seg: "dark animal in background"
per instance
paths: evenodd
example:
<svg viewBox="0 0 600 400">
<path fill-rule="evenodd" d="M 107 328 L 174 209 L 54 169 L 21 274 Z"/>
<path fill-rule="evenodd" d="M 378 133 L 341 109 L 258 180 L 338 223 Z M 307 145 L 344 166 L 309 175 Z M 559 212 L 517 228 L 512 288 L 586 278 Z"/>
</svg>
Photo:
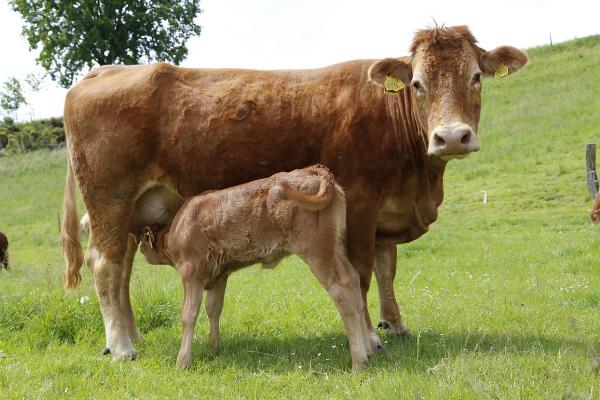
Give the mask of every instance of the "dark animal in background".
<svg viewBox="0 0 600 400">
<path fill-rule="evenodd" d="M 8 270 L 10 269 L 9 266 L 8 243 L 9 245 L 6 235 L 1 232 L 0 233 L 0 266 Z"/>
<path fill-rule="evenodd" d="M 1 150 L 7 147 L 8 143 L 8 138 L 6 135 L 2 134 L 0 134 L 0 150 Z"/>
</svg>

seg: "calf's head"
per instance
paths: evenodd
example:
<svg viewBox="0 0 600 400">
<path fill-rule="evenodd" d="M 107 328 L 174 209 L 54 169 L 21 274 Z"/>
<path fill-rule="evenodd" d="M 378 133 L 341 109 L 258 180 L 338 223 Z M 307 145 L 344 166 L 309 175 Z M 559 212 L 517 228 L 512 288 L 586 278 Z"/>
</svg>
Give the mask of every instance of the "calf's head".
<svg viewBox="0 0 600 400">
<path fill-rule="evenodd" d="M 412 100 L 421 124 L 427 133 L 428 146 L 427 153 L 448 160 L 455 158 L 463 158 L 480 147 L 477 134 L 481 105 L 482 76 L 502 76 L 516 72 L 527 63 L 527 54 L 513 47 L 502 46 L 490 51 L 485 51 L 476 45 L 476 40 L 466 26 L 428 29 L 417 32 L 412 44 L 410 56 L 401 58 L 386 58 L 375 63 L 369 68 L 368 76 L 370 81 L 385 88 L 388 93 L 403 90 L 410 90 Z"/>
<path fill-rule="evenodd" d="M 162 226 L 143 226 L 140 236 L 140 250 L 147 262 L 153 265 L 170 265 L 171 263 L 165 252 L 164 242 L 165 240 L 164 236 L 167 231 L 167 227 L 160 225 Z"/>
</svg>

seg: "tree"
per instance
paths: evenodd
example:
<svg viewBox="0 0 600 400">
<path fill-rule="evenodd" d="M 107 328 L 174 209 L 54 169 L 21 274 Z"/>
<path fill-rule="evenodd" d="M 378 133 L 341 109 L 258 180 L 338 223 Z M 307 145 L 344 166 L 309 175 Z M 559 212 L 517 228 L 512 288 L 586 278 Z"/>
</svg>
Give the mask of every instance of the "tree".
<svg viewBox="0 0 600 400">
<path fill-rule="evenodd" d="M 201 28 L 193 21 L 200 11 L 199 0 L 182 0 L 178 1 L 154 0 L 10 0 L 11 7 L 22 16 L 24 23 L 22 34 L 28 41 L 31 49 L 41 48 L 37 61 L 49 74 L 52 79 L 57 81 L 64 87 L 69 87 L 84 68 L 90 68 L 96 65 L 115 64 L 135 64 L 158 60 L 168 61 L 178 64 L 187 56 L 188 50 L 185 44 L 190 37 L 200 34 Z"/>
<path fill-rule="evenodd" d="M 27 104 L 27 102 L 23 94 L 22 87 L 20 82 L 17 78 L 13 77 L 3 83 L 2 88 L 2 92 L 0 92 L 0 106 L 7 114 L 11 114 L 18 110 L 21 106 Z"/>
</svg>

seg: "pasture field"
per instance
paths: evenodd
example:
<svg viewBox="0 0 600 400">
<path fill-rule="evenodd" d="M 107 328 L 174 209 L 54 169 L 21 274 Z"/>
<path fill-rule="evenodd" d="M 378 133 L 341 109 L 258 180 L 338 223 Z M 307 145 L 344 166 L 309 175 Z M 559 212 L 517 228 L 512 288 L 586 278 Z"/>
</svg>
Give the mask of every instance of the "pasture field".
<svg viewBox="0 0 600 400">
<path fill-rule="evenodd" d="M 62 290 L 62 258 L 58 239 L 57 214 L 61 209 L 65 171 L 64 150 L 0 158 L 0 227 L 11 239 L 12 272 L 0 272 L 0 399 L 173 399 L 296 398 L 321 399 L 387 398 L 446 399 L 600 399 L 600 228 L 590 225 L 587 214 L 591 206 L 585 182 L 584 143 L 600 141 L 600 37 L 593 37 L 529 51 L 530 65 L 518 74 L 498 81 L 486 79 L 480 134 L 482 150 L 464 160 L 449 163 L 446 175 L 446 196 L 438 220 L 427 235 L 412 243 L 398 247 L 397 297 L 413 336 L 404 341 L 381 334 L 388 352 L 374 357 L 367 370 L 351 375 L 349 354 L 340 318 L 328 296 L 297 257 L 287 258 L 277 270 L 246 269 L 230 277 L 222 320 L 222 350 L 213 353 L 207 346 L 207 319 L 202 313 L 196 331 L 193 367 L 179 372 L 174 367 L 181 334 L 179 319 L 181 296 L 179 276 L 170 267 L 148 266 L 137 256 L 132 281 L 132 300 L 143 339 L 137 346 L 139 358 L 133 362 L 115 363 L 100 354 L 104 344 L 102 323 L 90 273 L 85 269 L 82 287 L 70 293 Z M 369 304 L 375 323 L 379 312 L 375 281 Z M 488 192 L 488 204 L 483 204 L 481 191 Z"/>
</svg>

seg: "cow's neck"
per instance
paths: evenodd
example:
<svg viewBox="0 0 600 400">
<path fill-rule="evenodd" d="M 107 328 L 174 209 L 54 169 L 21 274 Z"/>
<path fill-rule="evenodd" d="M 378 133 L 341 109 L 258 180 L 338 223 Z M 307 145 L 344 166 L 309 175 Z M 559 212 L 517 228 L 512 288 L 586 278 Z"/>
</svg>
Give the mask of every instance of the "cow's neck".
<svg viewBox="0 0 600 400">
<path fill-rule="evenodd" d="M 427 137 L 425 128 L 419 119 L 419 114 L 411 90 L 404 90 L 401 94 L 386 97 L 387 113 L 395 143 L 398 150 L 398 162 L 396 171 L 393 179 L 394 183 L 384 196 L 380 218 L 381 223 L 378 232 L 378 236 L 389 235 L 391 240 L 399 243 L 406 242 L 416 239 L 427 231 L 429 225 L 437 219 L 437 209 L 443 198 L 443 178 L 446 162 L 437 157 L 427 155 Z"/>
</svg>

